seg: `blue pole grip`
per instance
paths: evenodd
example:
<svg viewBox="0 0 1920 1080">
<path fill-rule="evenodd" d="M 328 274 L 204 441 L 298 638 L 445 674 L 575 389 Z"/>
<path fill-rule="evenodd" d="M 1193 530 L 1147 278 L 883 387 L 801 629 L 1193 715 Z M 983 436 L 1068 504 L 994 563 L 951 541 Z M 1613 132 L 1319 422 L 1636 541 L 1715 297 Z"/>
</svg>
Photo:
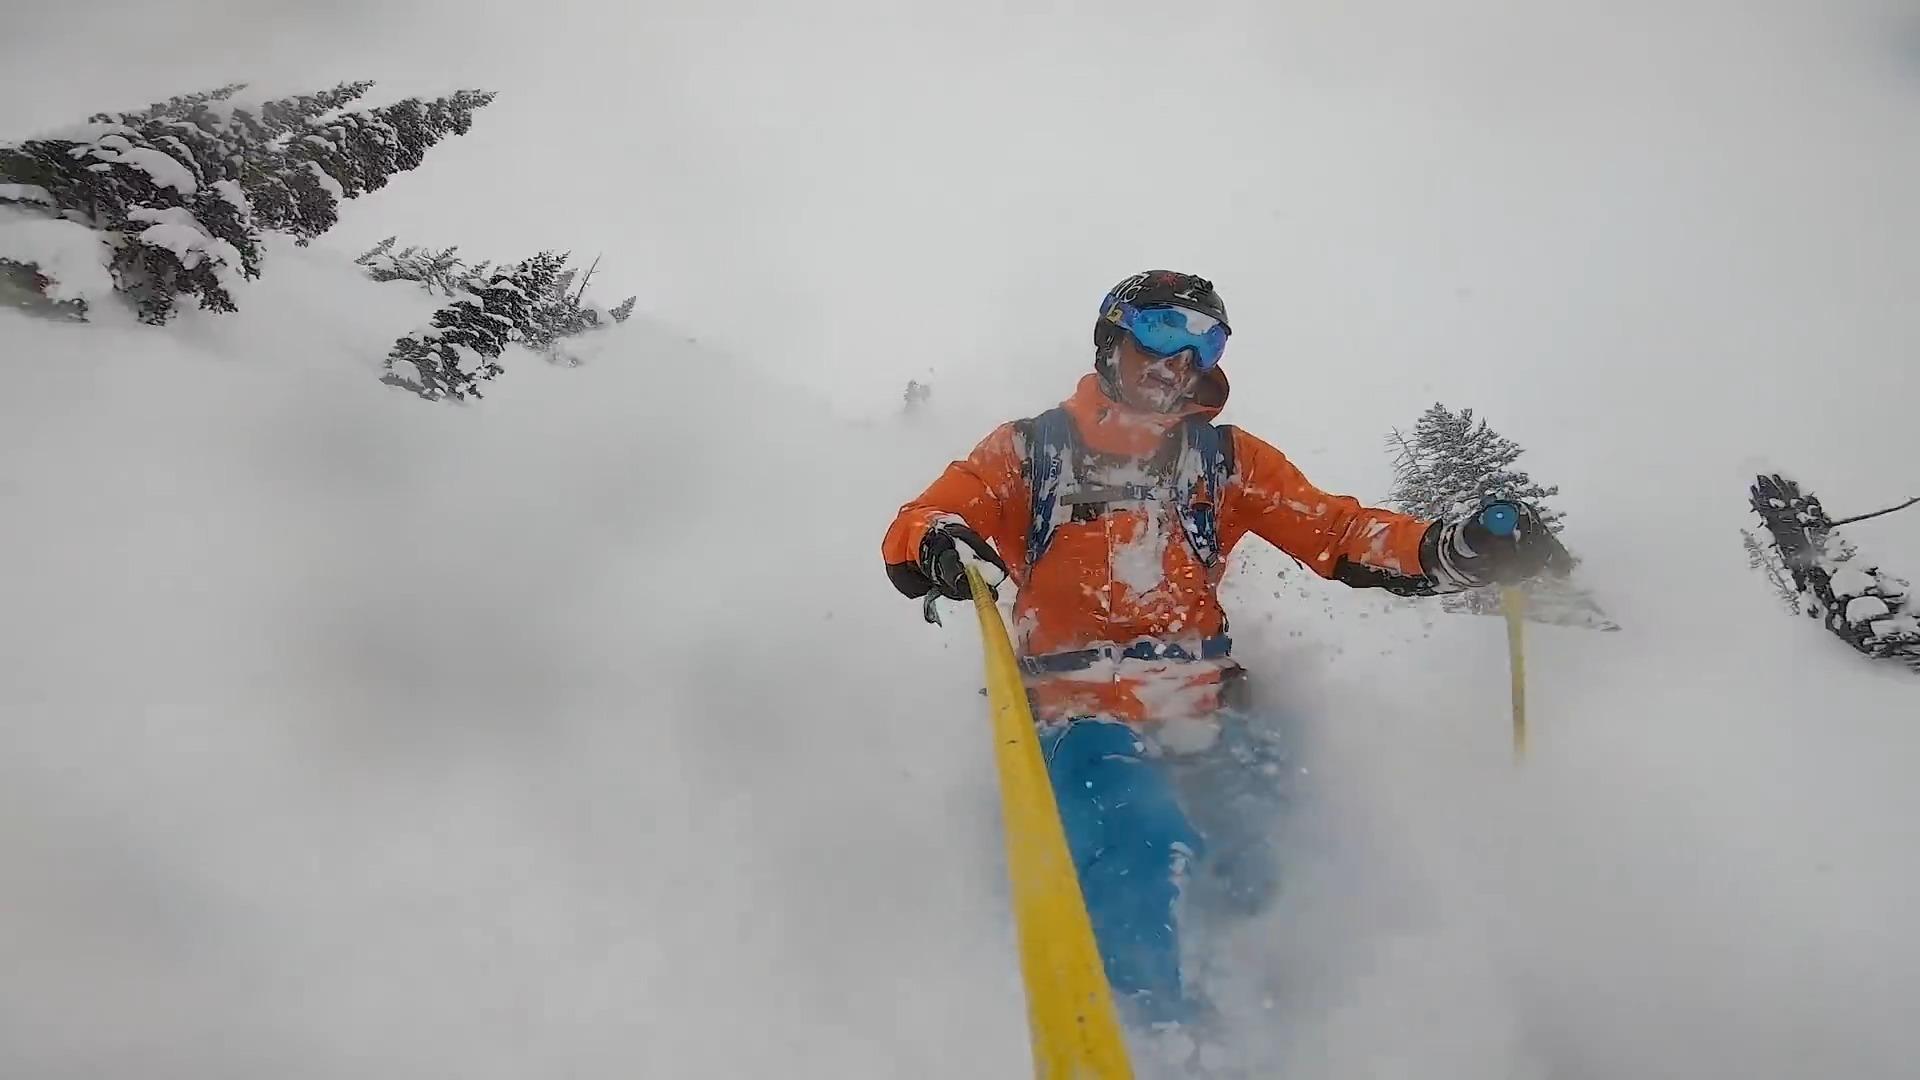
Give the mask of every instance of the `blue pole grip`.
<svg viewBox="0 0 1920 1080">
<path fill-rule="evenodd" d="M 1510 536 L 1516 534 L 1520 513 L 1519 506 L 1509 501 L 1495 501 L 1485 505 L 1478 515 L 1479 521 L 1488 531 L 1497 536 Z"/>
</svg>

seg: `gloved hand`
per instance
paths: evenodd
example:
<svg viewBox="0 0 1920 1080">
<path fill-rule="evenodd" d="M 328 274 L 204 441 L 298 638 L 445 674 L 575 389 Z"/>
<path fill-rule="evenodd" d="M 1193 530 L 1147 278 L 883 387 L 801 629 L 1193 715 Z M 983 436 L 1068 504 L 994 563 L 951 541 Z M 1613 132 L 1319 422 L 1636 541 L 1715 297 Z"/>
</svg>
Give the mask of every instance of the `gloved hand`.
<svg viewBox="0 0 1920 1080">
<path fill-rule="evenodd" d="M 1457 589 L 1476 588 L 1492 584 L 1515 584 L 1545 572 L 1564 575 L 1572 569 L 1573 559 L 1532 506 L 1515 503 L 1519 515 L 1512 534 L 1499 535 L 1482 523 L 1479 510 L 1461 521 L 1436 522 L 1425 534 L 1421 547 L 1423 571 L 1442 585 Z"/>
<path fill-rule="evenodd" d="M 932 582 L 937 593 L 952 600 L 969 600 L 972 594 L 964 567 L 963 553 L 959 545 L 964 544 L 968 554 L 999 569 L 998 577 L 987 574 L 988 585 L 996 586 L 1010 574 L 1006 564 L 986 540 L 966 525 L 956 522 L 940 522 L 927 530 L 919 547 L 918 569 Z"/>
</svg>

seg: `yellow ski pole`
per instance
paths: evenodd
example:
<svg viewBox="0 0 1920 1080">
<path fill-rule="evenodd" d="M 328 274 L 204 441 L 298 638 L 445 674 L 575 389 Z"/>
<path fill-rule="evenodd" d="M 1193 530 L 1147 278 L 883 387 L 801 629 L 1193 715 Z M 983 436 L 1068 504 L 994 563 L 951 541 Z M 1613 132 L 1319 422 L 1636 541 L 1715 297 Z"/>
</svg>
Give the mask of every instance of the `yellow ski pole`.
<svg viewBox="0 0 1920 1080">
<path fill-rule="evenodd" d="M 1528 741 L 1523 634 L 1527 596 L 1517 587 L 1505 586 L 1500 589 L 1500 598 L 1507 629 L 1511 682 L 1513 754 L 1516 762 L 1524 760 Z M 1519 522 L 1519 507 L 1508 501 L 1496 501 L 1485 504 L 1479 515 L 1480 523 L 1492 533 L 1499 536 L 1511 536 L 1516 532 Z"/>
<path fill-rule="evenodd" d="M 975 566 L 965 567 L 981 629 L 1001 795 L 1008 868 L 1028 1010 L 1035 1080 L 1132 1080 L 1119 1023 L 1041 752 L 1020 671 L 992 590 Z"/>
<path fill-rule="evenodd" d="M 1511 680 L 1513 753 L 1516 762 L 1524 760 L 1528 740 L 1523 633 L 1527 595 L 1517 587 L 1501 588 L 1501 601 L 1507 627 Z"/>
</svg>

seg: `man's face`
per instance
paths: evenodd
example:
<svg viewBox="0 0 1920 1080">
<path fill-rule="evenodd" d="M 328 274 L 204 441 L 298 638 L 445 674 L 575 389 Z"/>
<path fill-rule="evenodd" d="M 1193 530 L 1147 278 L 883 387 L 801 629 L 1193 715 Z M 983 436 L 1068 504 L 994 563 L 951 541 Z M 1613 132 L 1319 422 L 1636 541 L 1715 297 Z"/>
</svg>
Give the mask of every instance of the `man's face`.
<svg viewBox="0 0 1920 1080">
<path fill-rule="evenodd" d="M 1135 407 L 1152 412 L 1172 412 L 1182 403 L 1195 384 L 1198 375 L 1192 351 L 1184 350 L 1168 358 L 1159 358 L 1141 349 L 1130 335 L 1122 334 L 1115 355 L 1117 385 L 1122 401 Z"/>
</svg>

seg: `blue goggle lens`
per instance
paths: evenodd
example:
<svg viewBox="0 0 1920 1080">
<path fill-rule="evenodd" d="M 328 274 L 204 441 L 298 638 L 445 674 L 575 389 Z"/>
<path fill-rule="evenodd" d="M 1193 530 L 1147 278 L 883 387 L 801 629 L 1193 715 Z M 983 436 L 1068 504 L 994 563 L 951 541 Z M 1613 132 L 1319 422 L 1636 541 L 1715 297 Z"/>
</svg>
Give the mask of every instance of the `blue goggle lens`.
<svg viewBox="0 0 1920 1080">
<path fill-rule="evenodd" d="M 1221 360 L 1230 331 L 1225 324 L 1207 315 L 1178 307 L 1135 308 L 1131 305 L 1121 304 L 1113 321 L 1128 331 L 1144 350 L 1162 358 L 1171 357 L 1184 350 L 1192 350 L 1198 370 L 1209 370 Z"/>
</svg>

